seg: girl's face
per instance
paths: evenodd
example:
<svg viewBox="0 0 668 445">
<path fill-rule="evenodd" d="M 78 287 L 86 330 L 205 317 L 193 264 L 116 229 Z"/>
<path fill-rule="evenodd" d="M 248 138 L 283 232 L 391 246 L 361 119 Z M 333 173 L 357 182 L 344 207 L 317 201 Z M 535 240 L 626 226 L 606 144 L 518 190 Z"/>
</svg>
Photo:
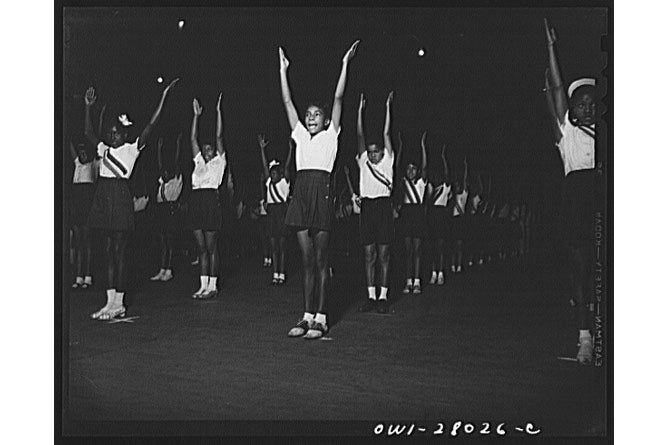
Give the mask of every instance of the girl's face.
<svg viewBox="0 0 668 445">
<path fill-rule="evenodd" d="M 214 158 L 216 153 L 215 150 L 211 144 L 204 144 L 201 149 L 202 155 L 206 163 L 210 161 Z"/>
<path fill-rule="evenodd" d="M 127 131 L 121 125 L 112 125 L 107 134 L 108 141 L 108 145 L 114 148 L 118 148 L 126 142 L 127 138 Z"/>
<path fill-rule="evenodd" d="M 382 159 L 384 155 L 384 150 L 380 148 L 377 144 L 370 144 L 367 148 L 367 153 L 369 160 L 372 164 L 378 164 Z"/>
<path fill-rule="evenodd" d="M 275 184 L 279 182 L 284 176 L 284 175 L 283 171 L 281 167 L 275 167 L 270 170 L 270 174 L 271 182 Z"/>
<path fill-rule="evenodd" d="M 410 180 L 412 181 L 416 179 L 418 172 L 418 168 L 417 166 L 413 164 L 409 164 L 406 168 L 406 177 Z"/>
<path fill-rule="evenodd" d="M 329 119 L 326 119 L 325 112 L 321 108 L 314 105 L 308 106 L 305 116 L 305 121 L 307 130 L 309 134 L 314 135 L 324 130 L 325 126 L 329 124 Z"/>
<path fill-rule="evenodd" d="M 572 110 L 573 116 L 578 125 L 590 125 L 595 122 L 596 114 L 596 105 L 594 95 L 588 92 L 583 93 L 575 96 L 572 105 Z"/>
<path fill-rule="evenodd" d="M 84 149 L 80 149 L 78 152 L 78 157 L 79 161 L 83 164 L 85 164 L 91 161 L 92 161 L 91 157 L 88 153 L 88 151 Z"/>
</svg>

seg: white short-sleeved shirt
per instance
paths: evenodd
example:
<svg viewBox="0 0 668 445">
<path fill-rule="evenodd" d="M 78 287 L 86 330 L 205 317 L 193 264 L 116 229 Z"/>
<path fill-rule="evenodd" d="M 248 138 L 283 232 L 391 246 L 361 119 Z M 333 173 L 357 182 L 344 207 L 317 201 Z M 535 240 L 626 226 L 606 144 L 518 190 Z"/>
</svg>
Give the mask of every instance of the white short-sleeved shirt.
<svg viewBox="0 0 668 445">
<path fill-rule="evenodd" d="M 167 202 L 171 202 L 176 201 L 179 197 L 182 191 L 183 184 L 183 180 L 182 175 L 179 174 L 165 183 L 161 177 L 158 178 L 159 183 L 159 187 L 157 195 L 157 203 Z M 163 197 L 163 192 L 164 194 L 164 200 Z"/>
<path fill-rule="evenodd" d="M 415 183 L 411 182 L 406 178 L 404 176 L 404 191 L 403 204 L 419 204 L 423 203 L 425 193 L 426 185 L 426 181 L 420 177 Z M 418 194 L 415 197 L 415 191 Z"/>
<path fill-rule="evenodd" d="M 438 186 L 434 188 L 434 194 L 437 198 L 433 201 L 433 205 L 436 206 L 446 207 L 449 199 L 451 195 L 451 185 L 444 182 Z"/>
<path fill-rule="evenodd" d="M 340 132 L 340 127 L 336 130 L 331 123 L 327 129 L 319 133 L 312 137 L 302 123 L 299 120 L 292 132 L 291 136 L 296 145 L 296 171 L 309 169 L 322 170 L 331 173 L 333 168 L 338 148 L 338 136 Z"/>
<path fill-rule="evenodd" d="M 127 179 L 130 177 L 136 161 L 141 152 L 138 146 L 138 142 L 139 138 L 132 143 L 125 143 L 117 148 L 110 147 L 103 142 L 99 143 L 97 149 L 98 156 L 101 158 L 99 173 L 100 177 L 111 178 L 122 178 Z"/>
<path fill-rule="evenodd" d="M 453 208 L 453 216 L 458 216 L 463 214 L 465 210 L 469 192 L 467 190 L 463 190 L 461 194 L 456 194 L 455 197 L 456 204 Z M 461 209 L 463 211 L 460 211 L 460 207 Z"/>
<path fill-rule="evenodd" d="M 75 168 L 73 178 L 73 184 L 90 183 L 94 183 L 98 175 L 99 166 L 99 162 L 95 160 L 85 164 L 81 163 L 78 157 L 74 159 Z"/>
<path fill-rule="evenodd" d="M 569 119 L 569 112 L 567 111 L 563 122 L 560 126 L 562 137 L 557 144 L 564 166 L 565 176 L 573 171 L 595 168 L 595 138 L 589 135 L 593 132 L 589 127 L 581 128 L 572 124 Z"/>
<path fill-rule="evenodd" d="M 383 148 L 384 154 L 381 160 L 377 164 L 373 164 L 369 161 L 368 154 L 366 150 L 360 155 L 357 156 L 357 160 L 360 170 L 360 194 L 362 198 L 368 198 L 389 197 L 391 193 L 391 189 L 393 181 L 393 170 L 394 154 L 385 148 Z"/>
<path fill-rule="evenodd" d="M 267 204 L 278 204 L 287 202 L 288 197 L 290 192 L 290 185 L 288 181 L 284 177 L 275 184 L 272 184 L 271 179 L 272 178 L 268 178 L 266 182 L 266 200 Z"/>
<path fill-rule="evenodd" d="M 218 189 L 222 182 L 226 165 L 226 152 L 221 155 L 218 154 L 207 163 L 200 152 L 195 156 L 194 161 L 195 167 L 192 174 L 192 190 L 203 189 Z"/>
</svg>

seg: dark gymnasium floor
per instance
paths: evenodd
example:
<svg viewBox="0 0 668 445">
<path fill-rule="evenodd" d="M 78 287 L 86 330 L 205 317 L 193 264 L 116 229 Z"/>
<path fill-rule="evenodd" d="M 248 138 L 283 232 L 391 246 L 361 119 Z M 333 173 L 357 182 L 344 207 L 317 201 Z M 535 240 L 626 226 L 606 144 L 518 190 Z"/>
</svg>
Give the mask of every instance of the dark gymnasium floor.
<svg viewBox="0 0 668 445">
<path fill-rule="evenodd" d="M 96 322 L 88 317 L 106 301 L 100 279 L 94 289 L 69 291 L 69 310 L 64 313 L 64 369 L 65 434 L 119 434 L 111 421 L 187 421 L 191 427 L 201 420 L 325 420 L 422 421 L 414 426 L 436 431 L 439 421 L 450 428 L 454 421 L 474 422 L 478 431 L 489 421 L 492 429 L 502 421 L 509 434 L 525 434 L 513 429 L 531 423 L 547 436 L 600 435 L 605 433 L 605 368 L 575 364 L 577 333 L 574 313 L 561 293 L 552 263 L 540 258 L 500 261 L 448 277 L 445 286 L 424 286 L 422 295 L 400 295 L 398 282 L 390 292 L 393 315 L 357 314 L 358 299 L 366 291 L 359 275 L 350 272 L 362 264 L 352 257 L 337 268 L 331 289 L 330 334 L 323 340 L 289 339 L 286 334 L 303 312 L 299 275 L 291 272 L 285 287 L 269 287 L 270 271 L 259 266 L 262 257 L 230 263 L 218 299 L 197 302 L 189 297 L 197 286 L 196 269 L 188 265 L 179 266 L 171 283 L 140 281 L 129 294 L 127 322 Z M 370 434 L 374 422 L 351 427 L 350 434 Z M 144 434 L 139 426 L 127 434 Z M 156 271 L 146 270 L 138 274 L 147 277 Z"/>
</svg>

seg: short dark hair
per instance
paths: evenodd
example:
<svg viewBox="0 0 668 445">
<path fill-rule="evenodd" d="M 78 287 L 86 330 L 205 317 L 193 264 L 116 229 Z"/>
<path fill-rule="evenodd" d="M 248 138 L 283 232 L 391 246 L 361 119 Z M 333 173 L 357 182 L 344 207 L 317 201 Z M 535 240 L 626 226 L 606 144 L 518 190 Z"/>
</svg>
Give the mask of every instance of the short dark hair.
<svg viewBox="0 0 668 445">
<path fill-rule="evenodd" d="M 322 110 L 325 116 L 325 118 L 329 118 L 330 116 L 330 109 L 329 104 L 325 101 L 318 100 L 314 101 L 310 101 L 307 108 L 313 106 L 318 108 Z"/>
</svg>

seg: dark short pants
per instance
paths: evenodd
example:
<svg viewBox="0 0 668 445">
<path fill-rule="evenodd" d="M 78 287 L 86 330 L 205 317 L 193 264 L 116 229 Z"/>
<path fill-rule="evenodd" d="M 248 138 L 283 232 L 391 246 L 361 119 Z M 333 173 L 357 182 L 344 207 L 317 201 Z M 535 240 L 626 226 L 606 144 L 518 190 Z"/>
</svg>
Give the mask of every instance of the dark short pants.
<svg viewBox="0 0 668 445">
<path fill-rule="evenodd" d="M 76 183 L 72 185 L 71 192 L 70 215 L 70 224 L 74 226 L 80 226 L 88 224 L 88 218 L 94 197 L 95 193 L 95 184 L 91 183 Z"/>
<path fill-rule="evenodd" d="M 322 170 L 299 170 L 296 175 L 294 192 L 286 213 L 285 224 L 298 230 L 310 230 L 308 232 L 331 231 L 334 218 L 333 203 L 333 198 L 330 194 L 330 174 Z"/>
<path fill-rule="evenodd" d="M 88 225 L 92 228 L 113 231 L 130 231 L 134 230 L 134 208 L 132 195 L 129 188 L 127 179 L 99 177 L 88 219 Z"/>
<path fill-rule="evenodd" d="M 285 220 L 288 207 L 288 203 L 281 203 L 277 204 L 267 204 L 267 213 L 269 221 L 269 232 L 271 238 L 279 238 L 287 236 L 287 228 L 285 224 Z"/>
<path fill-rule="evenodd" d="M 157 227 L 164 233 L 176 233 L 180 227 L 179 220 L 180 222 L 180 214 L 178 202 L 162 202 L 155 205 L 155 222 Z"/>
<path fill-rule="evenodd" d="M 222 229 L 222 210 L 218 194 L 216 189 L 197 189 L 192 191 L 189 198 L 189 223 L 191 230 L 216 231 Z"/>
<path fill-rule="evenodd" d="M 425 237 L 427 229 L 426 223 L 425 208 L 423 205 L 415 204 L 403 204 L 400 211 L 399 224 L 401 234 L 405 238 L 421 238 Z"/>
<path fill-rule="evenodd" d="M 581 247 L 594 242 L 595 206 L 597 191 L 596 171 L 592 169 L 571 172 L 566 176 L 562 188 L 561 216 L 562 240 L 568 245 L 574 247 Z"/>
<path fill-rule="evenodd" d="M 382 197 L 378 198 L 363 198 L 361 204 L 361 211 L 359 220 L 360 236 L 361 245 L 380 244 L 389 244 L 392 242 L 394 233 L 393 222 L 393 215 L 391 199 L 388 197 Z"/>
<path fill-rule="evenodd" d="M 438 206 L 430 205 L 427 210 L 427 217 L 430 237 L 432 240 L 441 239 L 449 239 L 451 236 L 451 209 L 444 206 Z"/>
</svg>

